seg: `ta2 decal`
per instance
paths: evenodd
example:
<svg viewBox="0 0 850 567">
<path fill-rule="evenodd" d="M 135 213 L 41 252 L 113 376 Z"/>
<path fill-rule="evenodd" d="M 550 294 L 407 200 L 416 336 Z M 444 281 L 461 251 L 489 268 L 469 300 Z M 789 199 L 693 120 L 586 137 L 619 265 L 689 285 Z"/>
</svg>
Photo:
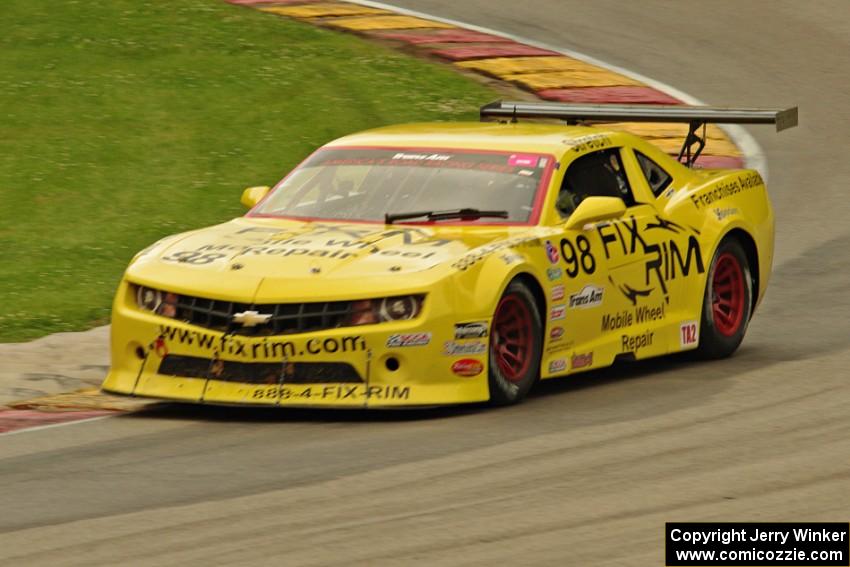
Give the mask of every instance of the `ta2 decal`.
<svg viewBox="0 0 850 567">
<path fill-rule="evenodd" d="M 680 348 L 684 349 L 696 347 L 699 342 L 699 323 L 696 321 L 687 321 L 680 324 Z"/>
</svg>

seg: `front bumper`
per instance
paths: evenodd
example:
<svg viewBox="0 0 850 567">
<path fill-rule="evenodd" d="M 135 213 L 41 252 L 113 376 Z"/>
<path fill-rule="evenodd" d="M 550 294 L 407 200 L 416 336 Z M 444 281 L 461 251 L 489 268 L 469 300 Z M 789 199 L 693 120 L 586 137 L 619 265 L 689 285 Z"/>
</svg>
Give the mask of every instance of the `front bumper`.
<svg viewBox="0 0 850 567">
<path fill-rule="evenodd" d="M 431 295 L 422 314 L 415 320 L 336 329 L 300 334 L 257 337 L 230 335 L 140 311 L 127 291 L 128 283 L 122 282 L 113 309 L 111 345 L 112 367 L 102 386 L 104 392 L 194 403 L 366 408 L 433 405 L 480 402 L 489 399 L 487 375 L 487 338 L 455 340 L 455 324 L 462 322 L 443 298 Z M 416 346 L 387 346 L 399 343 L 391 337 L 419 335 Z M 446 342 L 453 347 L 448 354 Z"/>
</svg>

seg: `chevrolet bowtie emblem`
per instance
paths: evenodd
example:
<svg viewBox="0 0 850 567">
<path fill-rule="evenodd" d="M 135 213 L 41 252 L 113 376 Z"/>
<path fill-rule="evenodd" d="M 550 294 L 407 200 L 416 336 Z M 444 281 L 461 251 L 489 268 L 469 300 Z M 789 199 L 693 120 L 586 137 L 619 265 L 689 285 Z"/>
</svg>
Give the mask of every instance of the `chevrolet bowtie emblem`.
<svg viewBox="0 0 850 567">
<path fill-rule="evenodd" d="M 242 312 L 232 315 L 232 321 L 235 323 L 239 323 L 246 327 L 252 327 L 258 325 L 267 323 L 272 318 L 272 314 L 262 314 L 257 311 L 251 310 Z"/>
</svg>

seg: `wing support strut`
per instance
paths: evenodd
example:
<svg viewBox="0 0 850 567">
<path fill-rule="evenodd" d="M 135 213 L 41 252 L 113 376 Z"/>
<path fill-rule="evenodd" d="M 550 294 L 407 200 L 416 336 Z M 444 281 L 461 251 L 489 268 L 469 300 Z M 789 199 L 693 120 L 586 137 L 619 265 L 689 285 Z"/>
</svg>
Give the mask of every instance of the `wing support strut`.
<svg viewBox="0 0 850 567">
<path fill-rule="evenodd" d="M 706 124 L 774 124 L 778 132 L 798 125 L 798 107 L 778 108 L 734 108 L 703 106 L 630 104 L 579 104 L 548 102 L 503 101 L 499 100 L 480 107 L 480 121 L 498 121 L 516 123 L 518 118 L 551 119 L 561 120 L 571 125 L 578 124 L 613 122 L 635 122 L 688 123 L 689 129 L 678 157 L 679 161 L 691 168 L 706 145 Z"/>
</svg>

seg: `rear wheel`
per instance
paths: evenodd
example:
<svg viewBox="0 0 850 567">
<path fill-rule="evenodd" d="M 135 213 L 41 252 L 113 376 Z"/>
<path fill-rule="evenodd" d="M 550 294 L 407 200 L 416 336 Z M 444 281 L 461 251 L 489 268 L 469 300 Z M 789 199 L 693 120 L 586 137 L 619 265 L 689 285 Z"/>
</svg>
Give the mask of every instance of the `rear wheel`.
<svg viewBox="0 0 850 567">
<path fill-rule="evenodd" d="M 489 386 L 491 403 L 498 405 L 506 405 L 518 402 L 524 398 L 538 377 L 542 347 L 542 324 L 534 297 L 525 285 L 517 281 L 513 281 L 507 287 L 496 308 L 491 327 L 489 351 Z"/>
<path fill-rule="evenodd" d="M 735 239 L 723 240 L 715 252 L 708 275 L 703 305 L 700 332 L 700 340 L 697 354 L 704 358 L 722 358 L 730 356 L 739 346 L 745 334 L 751 314 L 752 304 L 752 279 L 747 257 L 742 247 Z"/>
</svg>

